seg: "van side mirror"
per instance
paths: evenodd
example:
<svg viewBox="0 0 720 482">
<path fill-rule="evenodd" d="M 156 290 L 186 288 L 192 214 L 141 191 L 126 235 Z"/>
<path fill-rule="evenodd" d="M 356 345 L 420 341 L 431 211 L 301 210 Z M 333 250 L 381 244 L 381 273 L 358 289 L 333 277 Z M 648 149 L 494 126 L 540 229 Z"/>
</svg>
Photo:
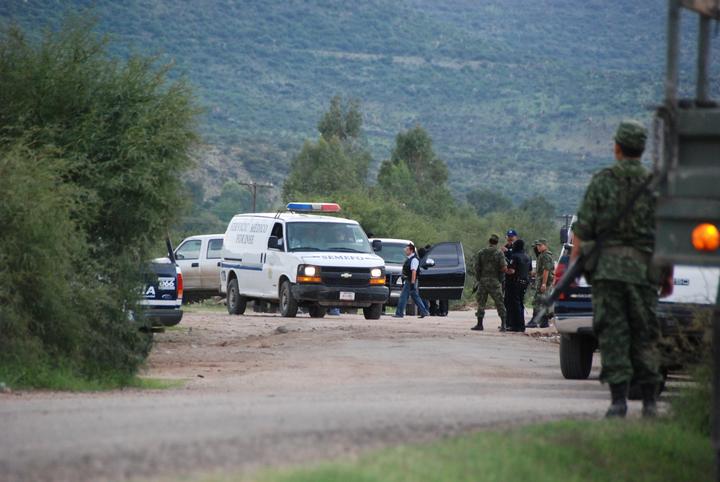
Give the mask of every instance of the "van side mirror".
<svg viewBox="0 0 720 482">
<path fill-rule="evenodd" d="M 382 241 L 376 239 L 372 241 L 372 248 L 374 252 L 380 252 L 382 249 Z"/>
<path fill-rule="evenodd" d="M 563 227 L 560 230 L 560 243 L 563 245 L 567 243 L 569 238 L 568 233 L 569 228 Z"/>
<path fill-rule="evenodd" d="M 422 265 L 422 268 L 427 269 L 436 265 L 434 259 L 430 258 L 429 258 L 425 260 Z"/>
<path fill-rule="evenodd" d="M 267 247 L 270 249 L 283 249 L 283 243 L 282 239 L 277 237 L 278 236 L 269 236 Z"/>
</svg>

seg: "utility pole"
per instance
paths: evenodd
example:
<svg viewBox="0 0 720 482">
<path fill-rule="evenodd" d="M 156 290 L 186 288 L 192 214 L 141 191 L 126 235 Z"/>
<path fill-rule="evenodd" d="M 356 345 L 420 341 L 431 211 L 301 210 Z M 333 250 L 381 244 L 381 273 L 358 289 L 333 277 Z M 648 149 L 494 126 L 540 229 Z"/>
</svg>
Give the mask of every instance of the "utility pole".
<svg viewBox="0 0 720 482">
<path fill-rule="evenodd" d="M 275 186 L 271 183 L 257 183 L 254 181 L 250 182 L 239 182 L 239 184 L 247 186 L 251 188 L 252 196 L 252 212 L 255 213 L 256 211 L 257 187 L 266 188 L 272 188 Z"/>
</svg>

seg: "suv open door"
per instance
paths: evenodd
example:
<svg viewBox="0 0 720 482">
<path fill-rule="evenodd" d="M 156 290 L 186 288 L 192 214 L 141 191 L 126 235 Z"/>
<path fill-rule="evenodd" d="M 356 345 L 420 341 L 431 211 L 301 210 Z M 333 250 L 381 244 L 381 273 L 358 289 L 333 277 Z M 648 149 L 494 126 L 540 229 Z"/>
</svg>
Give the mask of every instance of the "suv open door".
<svg viewBox="0 0 720 482">
<path fill-rule="evenodd" d="M 461 299 L 465 282 L 466 268 L 463 248 L 461 242 L 442 242 L 432 246 L 421 260 L 419 274 L 420 278 L 419 287 L 420 294 L 423 299 L 440 300 Z"/>
</svg>

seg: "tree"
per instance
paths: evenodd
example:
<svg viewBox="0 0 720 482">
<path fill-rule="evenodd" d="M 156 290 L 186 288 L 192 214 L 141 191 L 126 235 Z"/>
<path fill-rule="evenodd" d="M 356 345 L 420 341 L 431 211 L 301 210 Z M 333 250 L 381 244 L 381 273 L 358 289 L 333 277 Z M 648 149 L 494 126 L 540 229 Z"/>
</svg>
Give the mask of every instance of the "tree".
<svg viewBox="0 0 720 482">
<path fill-rule="evenodd" d="M 494 212 L 507 211 L 513 208 L 512 200 L 508 197 L 499 192 L 493 190 L 482 188 L 476 188 L 466 194 L 466 198 L 469 204 L 474 208 L 478 215 L 483 216 Z"/>
<path fill-rule="evenodd" d="M 362 125 L 362 117 L 357 100 L 350 99 L 343 103 L 340 96 L 335 96 L 331 99 L 329 108 L 318 123 L 318 129 L 323 138 L 329 141 L 332 137 L 336 137 L 343 142 L 350 139 L 357 139 L 360 137 Z"/>
<path fill-rule="evenodd" d="M 432 147 L 432 142 L 426 131 L 420 125 L 408 131 L 399 133 L 396 138 L 396 144 L 392 152 L 391 159 L 382 162 L 378 174 L 378 185 L 386 195 L 395 197 L 406 203 L 409 209 L 420 215 L 435 216 L 446 216 L 455 210 L 457 206 L 447 187 L 448 172 L 445 163 L 437 157 Z"/>
<path fill-rule="evenodd" d="M 536 195 L 523 201 L 518 207 L 518 210 L 529 213 L 531 217 L 550 220 L 553 219 L 557 211 L 556 207 L 542 195 Z"/>
<path fill-rule="evenodd" d="M 283 199 L 289 201 L 304 198 L 313 198 L 321 200 L 343 191 L 355 189 L 365 189 L 367 185 L 366 180 L 371 158 L 370 153 L 357 141 L 360 135 L 361 119 L 358 104 L 354 101 L 343 107 L 339 97 L 334 97 L 331 101 L 329 110 L 325 113 L 318 125 L 321 135 L 317 142 L 306 141 L 301 150 L 291 161 L 291 171 L 283 186 Z"/>
<path fill-rule="evenodd" d="M 399 133 L 396 138 L 396 145 L 392 152 L 390 160 L 383 161 L 377 181 L 382 185 L 386 182 L 385 174 L 391 172 L 386 166 L 390 164 L 396 165 L 402 162 L 406 164 L 418 184 L 425 186 L 433 186 L 444 185 L 448 179 L 447 167 L 443 161 L 437 157 L 432 147 L 432 140 L 426 131 L 419 125 L 407 131 Z"/>
<path fill-rule="evenodd" d="M 168 66 L 158 66 L 152 58 L 133 56 L 122 62 L 107 55 L 107 40 L 94 35 L 92 18 L 78 16 L 67 21 L 57 32 L 47 31 L 39 42 L 30 42 L 16 26 L 0 32 L 0 152 L 9 153 L 3 159 L 5 185 L 0 191 L 0 205 L 13 206 L 16 199 L 32 199 L 27 216 L 17 217 L 19 211 L 3 210 L 0 214 L 3 235 L 0 260 L 10 260 L 19 254 L 11 247 L 23 244 L 25 250 L 18 259 L 26 259 L 29 252 L 42 252 L 41 263 L 4 264 L 8 278 L 36 280 L 37 286 L 49 285 L 45 278 L 50 267 L 54 278 L 68 286 L 31 296 L 34 290 L 18 293 L 13 285 L 0 289 L 0 366 L 21 368 L 19 378 L 31 376 L 31 366 L 64 367 L 85 377 L 100 377 L 110 373 L 121 378 L 131 376 L 145 357 L 147 346 L 128 319 L 128 311 L 135 308 L 140 268 L 153 246 L 161 240 L 168 226 L 181 214 L 182 194 L 179 176 L 192 165 L 188 151 L 195 140 L 195 118 L 197 111 L 185 82 L 167 82 Z M 63 246 L 45 250 L 48 239 Z M 63 196 L 54 199 L 47 189 Z M 53 223 L 39 221 L 49 216 Z"/>
</svg>

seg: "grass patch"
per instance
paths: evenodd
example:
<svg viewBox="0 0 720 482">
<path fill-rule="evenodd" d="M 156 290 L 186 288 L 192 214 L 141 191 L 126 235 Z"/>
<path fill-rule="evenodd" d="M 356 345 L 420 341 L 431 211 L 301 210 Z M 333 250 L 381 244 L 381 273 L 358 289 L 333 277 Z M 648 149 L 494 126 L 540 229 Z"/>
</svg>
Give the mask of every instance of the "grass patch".
<svg viewBox="0 0 720 482">
<path fill-rule="evenodd" d="M 199 302 L 195 302 L 183 305 L 182 309 L 185 312 L 191 313 L 204 312 L 227 312 L 227 308 L 225 304 L 212 300 L 204 300 Z"/>
<path fill-rule="evenodd" d="M 369 482 L 418 481 L 489 482 L 626 481 L 709 481 L 713 470 L 713 455 L 709 438 L 668 421 L 645 423 L 641 421 L 612 422 L 604 421 L 564 421 L 537 425 L 499 432 L 481 432 L 425 445 L 409 445 L 392 448 L 355 459 L 281 471 L 273 470 L 257 474 L 252 480 L 267 482 Z M 249 480 L 213 478 L 208 480 Z"/>
<path fill-rule="evenodd" d="M 134 388 L 151 390 L 181 388 L 185 382 L 181 380 L 170 380 L 147 378 L 143 378 L 135 376 L 130 377 L 119 375 L 114 376 L 110 375 L 102 379 L 91 379 L 83 377 L 71 368 L 64 366 L 51 368 L 40 364 L 30 368 L 24 373 L 21 368 L 5 366 L 0 366 L 0 382 L 14 390 L 21 389 L 35 389 L 39 387 L 48 390 L 79 392 L 105 391 L 126 388 Z"/>
</svg>

